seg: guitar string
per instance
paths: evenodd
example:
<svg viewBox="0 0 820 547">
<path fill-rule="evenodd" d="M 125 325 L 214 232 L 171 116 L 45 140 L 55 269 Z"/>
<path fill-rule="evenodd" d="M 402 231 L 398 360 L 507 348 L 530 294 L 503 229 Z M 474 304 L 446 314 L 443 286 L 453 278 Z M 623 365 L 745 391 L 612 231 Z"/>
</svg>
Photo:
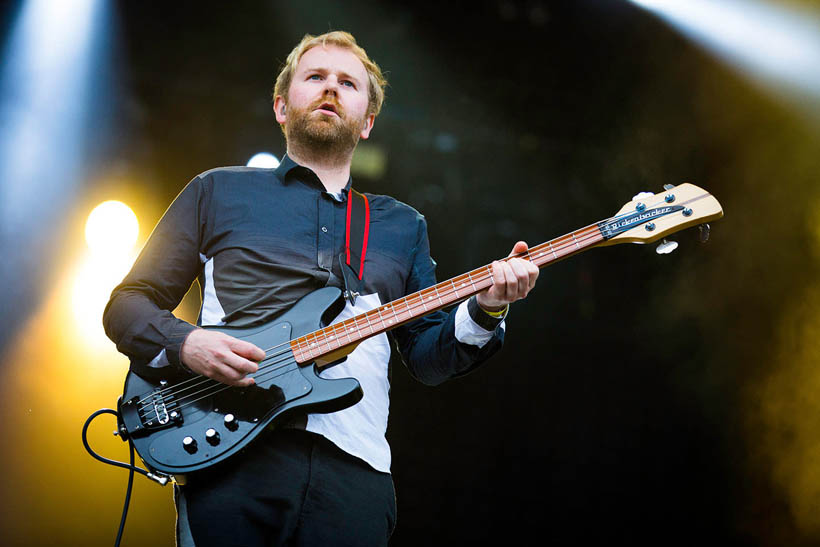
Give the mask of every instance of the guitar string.
<svg viewBox="0 0 820 547">
<path fill-rule="evenodd" d="M 531 254 L 542 255 L 545 246 L 549 246 L 552 248 L 549 252 L 555 255 L 553 259 L 557 259 L 557 254 L 580 243 L 585 243 L 591 239 L 598 236 L 597 232 L 581 234 L 593 227 L 597 228 L 597 224 L 595 224 L 558 238 L 552 241 L 541 244 L 517 255 L 500 259 L 505 261 L 516 256 L 523 257 L 527 257 L 530 261 L 536 263 Z M 177 395 L 189 389 L 201 386 L 204 383 L 210 383 L 203 389 L 207 389 L 214 385 L 226 388 L 235 387 L 227 385 L 212 379 L 199 376 L 174 385 L 159 391 L 158 393 L 163 396 Z M 426 308 L 421 294 L 424 290 L 396 301 L 397 303 L 402 301 L 414 303 L 407 305 L 405 303 L 405 309 L 398 313 L 404 313 L 416 311 L 420 308 Z M 491 265 L 488 265 L 472 271 L 477 272 L 484 272 L 481 277 L 473 279 L 470 272 L 457 277 L 452 280 L 445 281 L 438 285 L 446 285 L 461 277 L 469 276 L 471 283 L 479 283 L 492 278 Z M 431 291 L 436 293 L 439 298 L 446 299 L 455 294 L 456 298 L 454 301 L 459 298 L 458 289 L 456 289 L 449 286 L 441 291 Z M 271 370 L 265 370 L 272 366 L 277 365 L 282 361 L 269 363 L 259 368 L 252 378 L 260 377 L 266 372 L 275 372 L 278 368 Z M 314 335 L 328 329 L 332 332 L 345 325 L 349 320 L 331 325 L 312 334 Z M 143 404 L 147 401 L 156 396 L 157 392 L 153 392 L 138 402 L 137 404 Z M 275 357 L 289 353 L 287 350 L 283 352 L 266 356 L 262 363 Z M 267 349 L 266 352 L 290 344 L 290 340 Z M 378 315 L 378 309 L 373 309 L 359 317 L 363 317 L 369 314 Z M 177 389 L 183 386 L 199 379 L 200 383 L 189 385 L 181 389 Z M 354 317 L 354 323 L 358 329 L 359 319 Z M 372 331 L 372 320 L 366 320 L 365 324 L 370 325 Z M 194 394 L 185 395 L 186 398 L 202 392 L 202 389 Z M 573 241 L 560 241 L 566 238 L 573 238 Z M 174 389 L 178 390 L 172 394 L 168 392 Z M 309 334 L 299 338 L 307 338 Z M 348 339 L 352 341 L 348 332 Z M 384 327 L 384 319 L 381 320 Z M 575 237 L 576 234 L 582 237 Z M 186 406 L 191 403 L 185 403 Z M 391 307 L 395 308 L 396 304 Z M 343 332 L 346 329 L 342 328 Z M 184 398 L 179 399 L 184 401 Z M 451 302 L 448 302 L 445 306 Z"/>
<path fill-rule="evenodd" d="M 200 390 L 185 396 L 176 401 L 177 405 L 176 410 L 181 410 L 205 398 L 210 397 L 227 389 L 239 386 L 232 386 L 213 380 L 207 386 Z M 297 363 L 292 357 L 287 357 L 278 362 L 287 362 L 287 365 L 279 366 L 271 370 L 267 370 L 264 374 L 281 370 Z M 140 418 L 148 418 L 152 413 L 150 406 L 142 405 L 145 412 L 140 414 Z M 293 371 L 292 370 L 287 370 L 264 379 L 268 381 L 288 373 Z M 186 400 L 201 394 L 212 388 L 217 388 L 216 390 L 205 394 L 193 400 Z"/>
<path fill-rule="evenodd" d="M 537 246 L 519 255 L 523 256 L 527 256 L 528 259 L 535 262 L 530 254 L 542 254 L 540 248 L 549 245 L 553 247 L 551 251 L 556 256 L 557 252 L 561 252 L 574 245 L 579 241 L 584 243 L 591 238 L 588 236 L 593 235 L 597 236 L 597 234 L 585 234 L 581 236 L 580 241 L 576 236 L 572 242 L 568 241 L 559 243 L 559 240 L 569 237 L 573 237 L 575 233 L 579 233 L 589 229 L 585 228 L 574 233 L 555 240 L 555 245 L 561 245 L 559 246 L 552 246 L 552 241 Z M 175 388 L 178 388 L 191 381 L 201 380 L 201 382 L 197 384 L 187 386 L 182 389 L 175 392 L 177 394 L 194 387 L 197 387 L 203 383 L 215 382 L 219 385 L 225 385 L 208 378 L 197 377 L 175 385 L 158 392 L 164 396 L 169 395 L 168 391 Z M 483 272 L 482 276 L 475 279 L 472 278 L 472 271 L 468 274 L 472 283 L 476 282 L 480 283 L 492 277 L 490 266 L 484 266 L 473 271 Z M 423 298 L 411 298 L 416 295 L 409 295 L 404 298 L 405 302 L 416 301 L 410 305 L 405 305 L 406 309 L 407 310 L 399 313 L 406 313 L 406 311 L 415 311 L 420 307 L 418 303 L 421 303 L 421 307 L 426 307 L 423 302 Z M 454 293 L 458 299 L 457 289 L 451 289 L 449 285 L 447 288 L 440 292 L 436 290 L 436 293 L 439 298 L 449 298 Z M 330 329 L 331 332 L 337 330 L 339 326 L 343 326 L 347 322 L 341 322 L 325 328 L 324 330 Z M 141 404 L 156 396 L 156 393 L 151 393 L 137 404 Z M 257 374 L 265 369 L 278 363 L 270 363 L 258 369 Z M 287 341 L 272 347 L 269 350 L 275 349 L 290 343 L 292 341 Z M 266 356 L 266 360 L 281 354 L 272 354 L 274 355 Z M 356 320 L 354 322 L 357 327 L 360 319 L 352 318 Z M 370 325 L 372 331 L 372 321 L 366 321 L 365 323 Z M 439 285 L 447 285 L 448 281 L 446 281 Z M 508 257 L 502 260 L 507 260 L 513 257 Z M 350 336 L 348 333 L 348 338 L 350 341 Z M 384 320 L 382 319 L 382 322 L 384 326 Z M 566 242 L 566 246 L 562 244 Z M 421 297 L 421 293 L 417 295 Z M 369 313 L 375 310 L 371 310 Z M 317 333 L 311 333 L 315 335 Z M 463 275 L 459 277 L 464 277 Z"/>
<path fill-rule="evenodd" d="M 575 245 L 577 251 L 584 250 L 580 247 L 579 242 L 585 243 L 591 239 L 600 237 L 600 225 L 634 213 L 630 211 L 589 225 L 576 231 L 559 237 L 531 248 L 526 251 L 513 256 L 499 259 L 505 261 L 515 257 L 525 257 L 533 263 L 537 263 L 532 254 L 536 254 L 536 258 L 546 253 L 545 248 L 549 246 L 549 253 L 553 253 L 553 260 L 558 259 L 557 252 L 562 252 L 569 247 Z M 473 286 L 476 280 L 471 276 L 475 271 L 483 274 L 476 279 L 480 283 L 491 278 L 491 265 L 487 265 L 452 279 L 443 282 L 433 287 L 433 291 L 429 292 L 435 292 L 438 299 L 448 298 L 453 294 L 457 295 L 453 302 L 458 299 L 458 289 L 454 288 L 451 290 L 448 285 L 443 294 L 435 287 L 444 286 L 448 284 L 454 285 L 455 280 L 467 276 Z M 425 290 L 429 291 L 430 287 L 413 295 L 409 295 L 396 301 L 391 307 L 394 311 L 396 306 L 403 301 L 405 309 L 399 313 L 413 312 L 419 308 L 418 304 L 407 304 L 416 298 L 426 310 L 424 303 L 422 294 Z M 159 391 L 160 394 L 164 394 L 168 390 L 176 388 L 190 382 L 201 380 L 199 384 L 185 388 L 177 393 L 210 381 L 218 385 L 225 385 L 208 378 L 203 379 L 200 377 L 196 378 L 192 378 L 181 383 Z M 315 338 L 317 333 L 321 333 L 328 330 L 334 333 L 341 326 L 344 333 L 347 330 L 345 326 L 349 327 L 350 319 L 300 337 L 300 339 L 305 339 L 312 334 Z M 373 310 L 361 315 L 362 318 L 366 319 L 365 324 L 371 327 L 372 332 L 372 320 L 366 318 Z M 266 352 L 291 343 L 292 339 L 267 349 Z M 157 392 L 153 392 L 138 402 L 138 404 L 144 403 L 152 397 L 156 396 Z M 263 368 L 272 366 L 278 363 L 270 363 L 264 367 L 260 367 L 255 375 L 259 376 Z M 358 330 L 359 318 L 353 317 L 353 322 L 354 328 Z M 686 204 L 699 199 L 705 196 L 697 196 L 682 203 Z M 353 343 L 348 331 L 347 333 L 349 343 Z M 568 253 L 559 258 L 565 258 L 574 253 Z M 663 204 L 660 202 L 650 206 L 652 207 Z M 265 360 L 269 358 L 280 354 L 276 354 L 272 356 L 267 356 Z M 489 276 L 484 274 L 489 270 Z M 451 301 L 441 307 L 451 304 Z M 381 319 L 383 327 L 385 320 Z M 548 259 L 544 264 L 551 262 Z M 226 386 L 227 389 L 234 386 Z M 379 315 L 377 312 L 372 315 Z M 568 240 L 572 237 L 572 241 Z"/>
<path fill-rule="evenodd" d="M 175 403 L 181 408 L 184 400 L 197 395 L 210 388 L 217 386 L 234 387 L 239 386 L 229 386 L 225 384 L 209 378 L 205 378 L 201 383 L 190 385 L 182 389 L 177 390 L 170 394 L 164 394 L 164 398 L 176 397 Z M 277 367 L 269 371 L 267 367 L 276 365 L 290 359 L 288 350 L 272 355 L 265 359 L 265 361 L 278 357 L 286 356 L 285 358 L 268 364 L 264 373 L 271 372 L 275 372 L 283 367 Z M 146 417 L 152 413 L 151 400 L 147 404 L 141 404 L 139 411 L 146 411 L 140 414 L 141 417 Z M 209 384 L 198 391 L 181 396 L 182 392 L 202 386 L 204 384 Z M 187 402 L 182 406 L 187 406 Z"/>
<path fill-rule="evenodd" d="M 579 241 L 585 243 L 589 240 L 599 236 L 600 232 L 599 226 L 603 223 L 609 222 L 613 219 L 619 217 L 617 216 L 610 219 L 604 220 L 560 237 L 553 240 L 534 247 L 524 252 L 513 256 L 525 257 L 532 262 L 536 263 L 533 256 L 535 252 L 536 258 L 544 254 L 543 250 L 549 245 L 550 251 L 553 255 L 553 260 L 558 259 L 556 250 L 562 252 L 568 247 L 575 245 L 578 251 L 584 250 L 579 246 Z M 440 301 L 443 296 L 448 299 L 453 293 L 457 297 L 452 301 L 454 302 L 459 298 L 458 291 L 455 287 L 454 283 L 456 279 L 463 278 L 465 275 L 469 277 L 471 284 L 475 285 L 475 281 L 472 277 L 472 272 L 482 272 L 489 271 L 488 277 L 479 277 L 477 282 L 481 283 L 492 276 L 491 264 L 477 269 L 442 283 L 437 286 L 445 285 L 449 282 L 453 287 L 452 292 L 449 287 L 445 289 L 443 295 L 435 288 L 433 289 Z M 220 387 L 217 391 L 204 396 L 179 406 L 180 409 L 196 402 L 206 397 L 209 397 L 223 390 L 233 387 L 206 378 L 205 381 L 211 380 L 211 385 L 200 391 L 185 397 L 189 398 L 194 395 L 201 393 L 210 387 Z M 403 299 L 405 310 L 399 313 L 411 312 L 411 317 L 413 311 L 419 307 L 417 303 L 409 304 L 414 298 L 412 297 L 417 296 L 422 305 L 426 311 L 423 300 L 423 291 L 420 291 L 414 295 L 409 295 L 395 302 L 399 303 Z M 278 364 L 283 360 L 273 362 L 261 367 L 253 377 L 255 378 L 263 376 L 270 372 L 274 372 L 293 364 L 296 364 L 296 360 L 294 359 L 287 365 L 279 366 L 264 372 L 262 370 Z M 349 327 L 350 319 L 327 327 L 316 332 L 321 332 L 330 329 L 334 334 L 338 327 L 343 326 L 342 331 L 346 331 L 345 324 Z M 352 317 L 354 329 L 358 330 L 359 317 Z M 285 355 L 289 352 L 287 351 L 276 354 L 267 356 L 265 360 L 278 356 Z M 291 342 L 288 341 L 269 348 L 269 350 L 275 349 Z M 372 335 L 373 328 L 370 320 L 366 320 L 365 324 L 370 326 Z M 284 372 L 266 379 L 271 380 L 288 372 Z M 688 200 L 685 204 L 700 198 L 701 196 Z M 395 308 L 397 304 L 395 304 L 391 307 L 395 317 Z M 349 332 L 347 334 L 349 343 L 353 343 L 352 342 Z M 562 259 L 574 253 L 567 253 L 566 255 L 561 255 Z M 190 388 L 195 386 L 191 386 L 177 392 L 177 394 Z M 366 319 L 368 312 L 360 316 Z M 599 228 L 597 231 L 593 229 L 591 234 L 589 231 L 592 228 Z M 572 243 L 565 239 L 572 237 Z M 508 260 L 514 257 L 507 257 L 501 260 Z M 141 403 L 150 398 L 150 396 L 143 399 Z M 384 328 L 384 319 L 381 318 L 382 325 Z M 625 216 L 633 213 L 629 212 L 622 215 Z M 304 335 L 301 339 L 306 339 L 308 335 Z M 452 302 L 449 302 L 441 307 L 449 305 Z M 543 264 L 551 262 L 550 259 Z M 317 333 L 311 333 L 315 337 Z M 291 361 L 288 357 L 285 361 Z M 173 387 L 178 387 L 178 385 L 174 385 Z M 577 236 L 581 237 L 580 241 Z"/>
</svg>

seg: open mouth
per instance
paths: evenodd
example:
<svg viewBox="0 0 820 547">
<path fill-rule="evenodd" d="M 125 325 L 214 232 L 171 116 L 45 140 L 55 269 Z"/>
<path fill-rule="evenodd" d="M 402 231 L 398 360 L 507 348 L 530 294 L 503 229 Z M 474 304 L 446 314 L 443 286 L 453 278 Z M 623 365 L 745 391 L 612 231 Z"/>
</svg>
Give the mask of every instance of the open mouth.
<svg viewBox="0 0 820 547">
<path fill-rule="evenodd" d="M 331 103 L 323 103 L 315 110 L 317 110 L 326 114 L 332 114 L 337 116 L 339 115 L 336 106 Z"/>
</svg>

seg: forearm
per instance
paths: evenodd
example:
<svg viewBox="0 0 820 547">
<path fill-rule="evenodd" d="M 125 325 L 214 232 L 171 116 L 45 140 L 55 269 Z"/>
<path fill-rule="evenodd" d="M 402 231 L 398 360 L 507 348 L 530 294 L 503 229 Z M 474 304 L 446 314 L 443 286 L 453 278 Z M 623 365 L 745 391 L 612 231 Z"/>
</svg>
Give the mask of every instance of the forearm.
<svg viewBox="0 0 820 547">
<path fill-rule="evenodd" d="M 197 327 L 174 316 L 170 311 L 158 307 L 150 298 L 138 292 L 120 289 L 115 291 L 105 310 L 103 317 L 103 324 L 106 333 L 115 344 L 118 350 L 129 357 L 133 371 L 147 375 L 167 373 L 169 365 L 172 372 L 182 369 L 180 358 L 181 347 L 189 333 Z M 156 359 L 164 351 L 164 359 Z"/>
<path fill-rule="evenodd" d="M 504 336 L 504 326 L 502 321 L 487 322 L 480 319 L 480 323 L 473 318 L 476 310 L 471 310 L 470 304 L 466 301 L 449 313 L 440 312 L 423 318 L 397 330 L 394 334 L 404 361 L 411 375 L 423 383 L 430 385 L 438 385 L 449 379 L 462 376 L 474 370 L 502 348 Z"/>
</svg>

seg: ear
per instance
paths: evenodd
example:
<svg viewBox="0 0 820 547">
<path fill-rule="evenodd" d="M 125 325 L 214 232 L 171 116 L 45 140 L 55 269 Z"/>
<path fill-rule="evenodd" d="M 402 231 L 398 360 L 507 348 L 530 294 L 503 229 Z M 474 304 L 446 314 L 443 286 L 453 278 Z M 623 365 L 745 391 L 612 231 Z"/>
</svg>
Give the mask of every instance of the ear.
<svg viewBox="0 0 820 547">
<path fill-rule="evenodd" d="M 277 95 L 274 100 L 273 108 L 277 122 L 281 125 L 285 124 L 287 119 L 286 116 L 285 100 L 281 95 Z"/>
<path fill-rule="evenodd" d="M 360 133 L 360 137 L 365 140 L 369 138 L 369 135 L 374 125 L 375 118 L 375 114 L 370 113 L 366 118 L 362 129 Z"/>
</svg>

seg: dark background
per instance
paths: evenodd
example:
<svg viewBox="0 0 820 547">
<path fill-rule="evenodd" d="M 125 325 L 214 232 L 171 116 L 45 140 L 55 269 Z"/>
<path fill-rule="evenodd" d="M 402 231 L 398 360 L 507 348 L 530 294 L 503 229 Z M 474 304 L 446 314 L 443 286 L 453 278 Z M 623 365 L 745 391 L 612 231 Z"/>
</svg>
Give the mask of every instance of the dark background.
<svg viewBox="0 0 820 547">
<path fill-rule="evenodd" d="M 394 370 L 389 431 L 398 499 L 398 524 L 392 545 L 506 544 L 532 536 L 539 543 L 579 545 L 621 542 L 632 544 L 814 545 L 820 541 L 816 403 L 818 307 L 818 125 L 796 105 L 754 83 L 647 12 L 619 1 L 333 2 L 115 2 L 114 70 L 103 77 L 116 90 L 96 126 L 101 134 L 88 161 L 95 172 L 112 174 L 108 184 L 87 184 L 78 193 L 77 203 L 105 199 L 140 200 L 143 237 L 188 180 L 213 166 L 244 164 L 258 150 L 284 154 L 284 141 L 272 115 L 270 93 L 281 62 L 303 34 L 348 29 L 388 74 L 387 100 L 368 145 L 387 154 L 384 176 L 353 175 L 359 190 L 392 195 L 425 213 L 441 280 L 505 256 L 517 239 L 537 244 L 614 214 L 639 191 L 661 192 L 663 185 L 691 182 L 710 190 L 722 203 L 726 217 L 713 223 L 711 240 L 701 245 L 694 229 L 674 235 L 681 247 L 671 255 L 657 255 L 653 245 L 600 248 L 542 270 L 536 290 L 509 313 L 505 351 L 477 372 L 434 389 L 415 383 L 401 367 Z M 88 524 L 90 537 L 107 544 L 118 519 L 125 473 L 112 472 L 104 500 L 76 491 L 77 505 L 48 505 L 49 490 L 22 489 L 46 515 L 66 514 Z M 138 491 L 133 499 L 125 543 L 171 544 L 170 505 L 156 506 Z M 36 544 L 36 525 L 20 526 L 7 488 L 6 528 L 13 543 Z M 91 482 L 102 476 L 101 465 L 86 458 L 79 469 Z M 44 303 L 35 291 L 17 310 L 24 318 Z M 82 544 L 69 524 L 56 543 Z M 79 445 L 77 421 L 65 442 Z M 18 333 L 10 326 L 3 337 L 9 348 Z"/>
</svg>

